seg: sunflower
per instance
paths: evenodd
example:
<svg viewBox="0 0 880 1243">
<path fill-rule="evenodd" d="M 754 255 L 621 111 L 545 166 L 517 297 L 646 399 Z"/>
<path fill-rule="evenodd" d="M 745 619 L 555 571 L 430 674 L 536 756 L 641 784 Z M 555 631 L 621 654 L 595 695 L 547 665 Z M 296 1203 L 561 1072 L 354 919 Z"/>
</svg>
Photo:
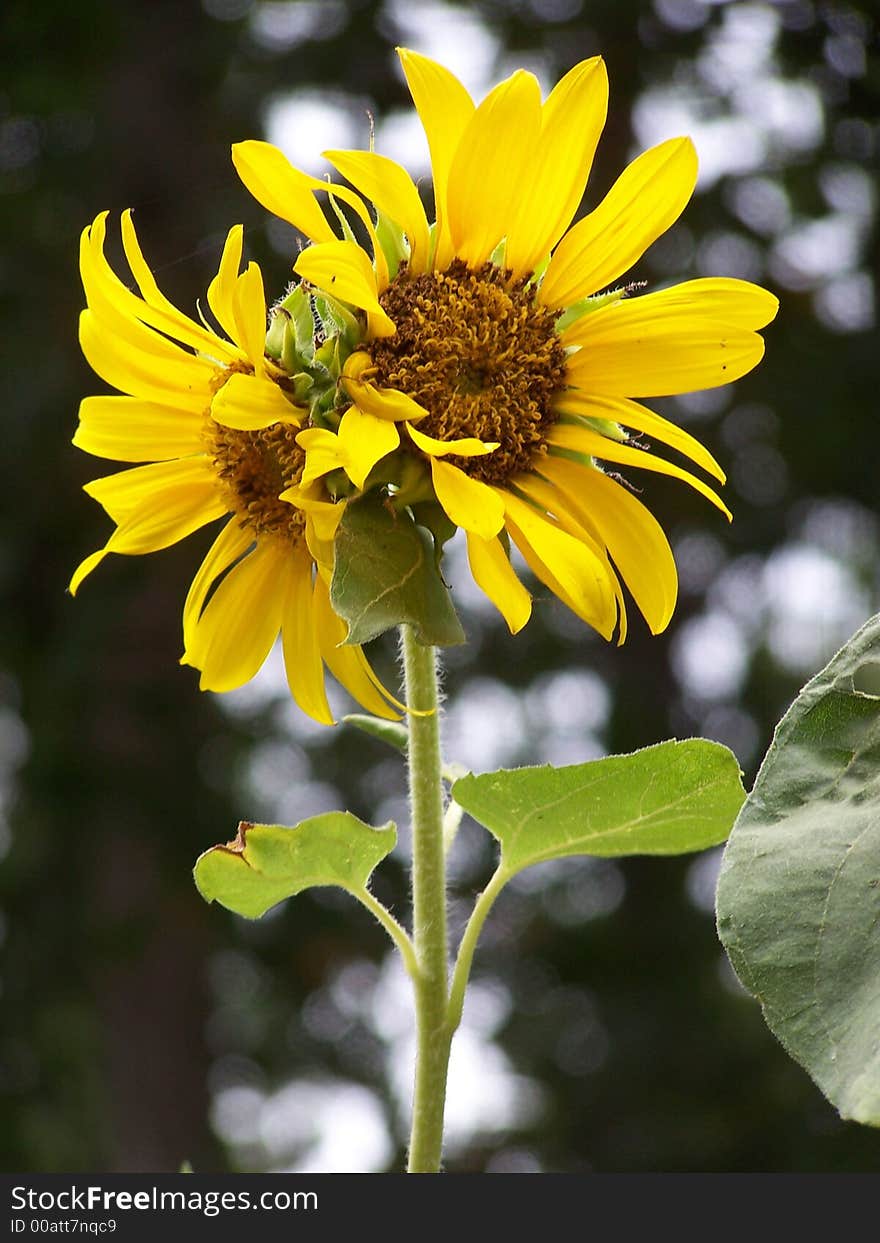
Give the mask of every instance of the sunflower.
<svg viewBox="0 0 880 1243">
<path fill-rule="evenodd" d="M 532 599 L 510 562 L 510 540 L 538 579 L 605 638 L 627 634 L 622 579 L 654 634 L 666 628 L 676 603 L 677 573 L 668 541 L 656 519 L 615 471 L 633 466 L 684 480 L 731 517 L 715 491 L 693 472 L 648 451 L 642 435 L 671 448 L 723 484 L 725 474 L 695 438 L 635 400 L 721 386 L 742 377 L 760 361 L 765 346 L 757 331 L 776 315 L 777 298 L 740 279 L 698 279 L 635 297 L 632 287 L 614 287 L 685 208 L 696 183 L 697 155 L 688 137 L 665 141 L 633 160 L 597 208 L 572 226 L 606 116 L 608 85 L 602 58 L 584 60 L 567 73 L 543 102 L 535 76 L 520 70 L 494 88 L 478 106 L 448 69 L 413 51 L 399 50 L 404 73 L 427 137 L 432 163 L 435 222 L 430 225 L 416 186 L 401 165 L 371 150 L 324 152 L 349 185 L 317 180 L 297 170 L 271 144 L 249 140 L 233 146 L 233 162 L 246 187 L 262 205 L 297 228 L 310 242 L 293 265 L 305 288 L 331 295 L 352 309 L 361 324 L 360 338 L 344 361 L 335 405 L 296 436 L 306 455 L 303 483 L 343 477 L 350 489 L 382 488 L 399 507 L 430 497 L 465 534 L 472 575 L 515 632 L 529 620 Z M 338 237 L 315 196 L 326 193 L 344 236 Z"/>
<path fill-rule="evenodd" d="M 91 454 L 127 463 L 147 463 L 86 484 L 84 490 L 101 504 L 116 525 L 105 547 L 87 557 L 75 571 L 69 587 L 72 594 L 108 553 L 141 554 L 165 548 L 204 526 L 231 514 L 204 559 L 187 594 L 183 615 L 184 663 L 201 670 L 201 688 L 222 692 L 241 686 L 258 672 L 280 632 L 290 692 L 302 709 L 319 722 L 333 723 L 324 688 L 324 664 L 363 706 L 382 716 L 392 716 L 360 647 L 341 645 L 347 630 L 330 606 L 328 588 L 333 562 L 333 539 L 344 503 L 331 500 L 320 483 L 303 486 L 304 451 L 296 440 L 308 411 L 297 403 L 296 386 L 285 369 L 266 354 L 266 307 L 261 271 L 253 262 L 241 273 L 242 229 L 237 225 L 229 233 L 206 300 L 223 334 L 180 313 L 161 293 L 142 254 L 129 212 L 121 217 L 124 252 L 139 292 L 130 290 L 111 269 L 104 252 L 106 212 L 82 233 L 79 265 L 88 306 L 80 319 L 80 341 L 86 358 L 100 377 L 124 395 L 90 396 L 82 401 L 74 444 Z"/>
</svg>

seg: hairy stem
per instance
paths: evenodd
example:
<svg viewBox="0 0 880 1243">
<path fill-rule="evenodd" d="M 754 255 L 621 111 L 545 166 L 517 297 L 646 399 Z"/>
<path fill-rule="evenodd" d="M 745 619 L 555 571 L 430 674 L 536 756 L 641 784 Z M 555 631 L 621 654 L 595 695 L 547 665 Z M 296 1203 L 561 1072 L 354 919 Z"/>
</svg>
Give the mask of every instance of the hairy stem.
<svg viewBox="0 0 880 1243">
<path fill-rule="evenodd" d="M 418 643 L 410 626 L 401 627 L 409 726 L 408 768 L 413 840 L 412 884 L 413 898 L 413 940 L 416 970 L 414 980 L 417 1032 L 417 1046 L 412 1123 L 408 1167 L 409 1173 L 434 1173 L 440 1171 L 447 1073 L 452 1033 L 447 1019 L 447 977 L 448 966 L 442 776 L 436 650 Z"/>
</svg>

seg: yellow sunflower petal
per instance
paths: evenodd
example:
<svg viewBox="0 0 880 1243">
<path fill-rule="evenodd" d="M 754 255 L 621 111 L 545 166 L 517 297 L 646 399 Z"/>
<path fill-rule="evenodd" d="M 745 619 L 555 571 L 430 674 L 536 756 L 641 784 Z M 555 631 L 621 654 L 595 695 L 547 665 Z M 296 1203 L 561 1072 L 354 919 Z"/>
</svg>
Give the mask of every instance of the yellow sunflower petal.
<svg viewBox="0 0 880 1243">
<path fill-rule="evenodd" d="M 315 579 L 314 598 L 315 620 L 322 658 L 335 678 L 364 709 L 378 716 L 388 719 L 398 719 L 398 713 L 392 709 L 377 689 L 377 680 L 360 646 L 355 645 L 343 645 L 347 632 L 347 627 L 334 611 L 330 603 L 327 585 L 319 575 Z"/>
<path fill-rule="evenodd" d="M 294 168 L 280 151 L 270 144 L 252 140 L 233 145 L 232 156 L 237 172 L 250 192 L 266 209 L 292 224 L 315 243 L 336 242 L 336 237 L 314 197 L 315 193 L 327 193 L 352 208 L 365 226 L 373 247 L 378 287 L 380 291 L 388 284 L 387 262 L 376 238 L 375 227 L 366 206 L 358 195 L 344 187 L 314 178 Z"/>
<path fill-rule="evenodd" d="M 691 313 L 677 312 L 646 320 L 628 311 L 637 306 L 635 302 L 615 304 L 621 313 L 615 321 L 606 318 L 594 337 L 586 330 L 590 315 L 585 318 L 582 334 L 583 347 L 569 357 L 567 367 L 569 382 L 591 393 L 632 398 L 666 396 L 722 386 L 740 378 L 756 366 L 764 354 L 764 340 L 755 333 Z"/>
<path fill-rule="evenodd" d="M 647 296 L 655 299 L 655 306 L 662 298 L 667 305 L 679 307 L 692 301 L 695 309 L 731 324 L 753 330 L 760 330 L 774 320 L 779 308 L 779 299 L 769 291 L 750 282 L 734 278 L 719 277 L 692 280 Z"/>
<path fill-rule="evenodd" d="M 431 456 L 432 481 L 437 498 L 450 520 L 458 526 L 479 536 L 484 540 L 491 540 L 503 528 L 505 510 L 504 501 L 498 492 L 486 484 L 470 477 L 458 468 Z"/>
<path fill-rule="evenodd" d="M 217 273 L 208 286 L 207 294 L 208 304 L 216 319 L 231 340 L 240 345 L 236 315 L 236 291 L 242 255 L 243 239 L 243 227 L 237 224 L 229 230 L 223 249 Z"/>
<path fill-rule="evenodd" d="M 107 212 L 98 216 L 92 225 L 83 230 L 80 239 L 79 267 L 90 319 L 105 335 L 113 337 L 117 352 L 128 352 L 155 366 L 158 360 L 172 360 L 191 357 L 176 344 L 141 322 L 140 315 L 150 309 L 123 284 L 109 266 L 103 253 Z"/>
<path fill-rule="evenodd" d="M 311 560 L 305 549 L 299 548 L 290 560 L 283 606 L 282 637 L 284 661 L 290 691 L 300 708 L 319 723 L 330 725 L 335 723 L 327 701 L 318 632 L 318 618 L 314 603 Z"/>
<path fill-rule="evenodd" d="M 287 502 L 302 510 L 307 515 L 307 521 L 312 524 L 319 539 L 332 542 L 346 507 L 346 501 L 333 502 L 320 499 L 312 493 L 317 489 L 301 484 L 292 486 L 279 494 L 279 499 Z"/>
<path fill-rule="evenodd" d="M 454 253 L 448 220 L 447 190 L 453 159 L 467 125 L 474 113 L 475 106 L 467 90 L 449 70 L 426 57 L 410 50 L 399 48 L 398 52 L 410 92 L 427 137 L 430 152 L 435 203 L 436 233 L 434 267 L 442 271 L 449 265 Z"/>
<path fill-rule="evenodd" d="M 371 151 L 330 150 L 323 153 L 339 172 L 381 211 L 401 227 L 409 239 L 411 250 L 409 271 L 416 274 L 427 271 L 430 240 L 428 223 L 418 191 L 406 170 L 393 160 Z"/>
<path fill-rule="evenodd" d="M 307 517 L 305 532 L 306 546 L 320 577 L 324 578 L 328 585 L 331 581 L 335 562 L 335 547 L 332 539 L 323 539 L 319 533 L 319 528 Z"/>
<path fill-rule="evenodd" d="M 557 399 L 556 406 L 559 411 L 572 413 L 576 415 L 607 420 L 638 432 L 644 433 L 684 454 L 723 484 L 726 480 L 726 475 L 721 467 L 705 447 L 685 430 L 643 406 L 625 398 L 594 395 L 576 390 L 564 391 Z"/>
<path fill-rule="evenodd" d="M 570 461 L 546 455 L 540 463 L 540 472 L 561 493 L 564 503 L 579 521 L 593 528 L 608 550 L 653 633 L 661 633 L 669 623 L 676 604 L 678 580 L 673 554 L 661 526 L 647 508 L 632 493 L 596 468 L 584 467 Z"/>
<path fill-rule="evenodd" d="M 550 252 L 570 222 L 581 200 L 607 113 L 608 93 L 607 71 L 600 56 L 575 65 L 558 83 L 543 106 L 540 140 L 530 177 L 522 187 L 516 216 L 508 231 L 505 262 L 516 278 L 531 272 Z"/>
<path fill-rule="evenodd" d="M 499 539 L 486 540 L 468 531 L 466 535 L 469 565 L 475 581 L 503 616 L 513 635 L 523 628 L 530 618 L 531 610 L 531 596 L 519 580 Z"/>
<path fill-rule="evenodd" d="M 288 572 L 289 552 L 284 546 L 269 541 L 257 544 L 256 548 L 231 570 L 219 585 L 193 628 L 181 662 L 201 670 L 200 689 L 220 692 L 232 690 L 248 682 L 260 670 L 280 630 L 285 581 Z"/>
<path fill-rule="evenodd" d="M 185 601 L 183 613 L 183 635 L 185 648 L 190 645 L 207 597 L 216 580 L 228 570 L 230 566 L 249 550 L 254 541 L 253 531 L 249 528 L 243 528 L 234 517 L 224 526 L 204 558 L 193 580 Z"/>
<path fill-rule="evenodd" d="M 372 336 L 388 336 L 394 333 L 396 327 L 379 304 L 376 277 L 368 256 L 354 241 L 335 241 L 309 246 L 301 253 L 294 265 L 294 271 L 303 278 L 333 297 L 367 312 L 370 318 Z"/>
<path fill-rule="evenodd" d="M 79 424 L 72 441 L 75 446 L 95 456 L 126 462 L 157 462 L 203 453 L 204 445 L 202 437 L 203 418 L 191 412 L 123 396 L 93 396 L 82 400 L 79 410 Z"/>
<path fill-rule="evenodd" d="M 742 329 L 757 330 L 766 326 L 777 314 L 779 303 L 775 295 L 753 283 L 734 278 L 699 278 L 600 308 L 576 322 L 561 334 L 562 343 L 569 345 L 593 343 L 604 339 L 605 333 L 616 334 L 625 320 L 632 327 L 658 327 L 663 323 L 673 326 L 676 320 L 703 316 L 713 321 Z"/>
<path fill-rule="evenodd" d="M 618 611 L 618 645 L 622 645 L 625 640 L 627 631 L 627 617 L 624 597 L 617 574 L 609 561 L 606 545 L 597 529 L 583 509 L 576 511 L 574 506 L 566 503 L 557 490 L 542 476 L 530 472 L 517 475 L 515 479 L 515 491 L 531 502 L 557 525 L 592 552 L 602 566 L 613 590 Z"/>
<path fill-rule="evenodd" d="M 518 209 L 517 204 L 536 157 L 541 121 L 540 89 L 534 76 L 519 69 L 509 78 L 494 88 L 476 110 L 463 132 L 450 170 L 447 197 L 450 229 L 456 253 L 472 267 L 477 267 L 488 259 L 499 240 L 506 235 Z"/>
<path fill-rule="evenodd" d="M 306 460 L 301 479 L 302 485 L 307 485 L 331 471 L 344 467 L 347 460 L 341 443 L 336 433 L 324 428 L 308 428 L 298 434 L 295 441 L 306 451 Z M 282 493 L 282 499 L 287 495 Z"/>
<path fill-rule="evenodd" d="M 609 439 L 590 429 L 559 423 L 552 428 L 548 436 L 550 446 L 594 457 L 599 460 L 635 466 L 675 478 L 687 483 L 704 496 L 730 520 L 732 515 L 716 492 L 695 476 L 677 466 L 649 453 Z"/>
<path fill-rule="evenodd" d="M 115 553 L 129 555 L 140 555 L 161 550 L 178 542 L 202 527 L 226 514 L 229 508 L 214 486 L 203 485 L 197 489 L 188 485 L 162 492 L 149 502 L 143 502 L 123 520 L 108 542 L 107 549 Z"/>
<path fill-rule="evenodd" d="M 227 427 L 243 430 L 257 430 L 279 423 L 300 424 L 303 413 L 291 404 L 277 385 L 268 379 L 240 372 L 236 372 L 230 375 L 211 401 L 210 412 L 215 421 Z"/>
<path fill-rule="evenodd" d="M 74 594 L 84 579 L 108 553 L 140 555 L 161 550 L 172 545 L 228 511 L 212 479 L 211 483 L 172 485 L 141 498 L 139 503 L 125 513 L 104 548 L 85 559 L 76 570 L 69 585 L 69 591 Z"/>
<path fill-rule="evenodd" d="M 124 252 L 129 266 L 144 300 L 152 306 L 166 310 L 169 314 L 183 318 L 194 327 L 199 327 L 181 313 L 160 290 L 153 274 L 142 253 L 133 220 L 131 208 L 122 213 L 121 228 Z"/>
<path fill-rule="evenodd" d="M 77 567 L 72 576 L 67 589 L 71 596 L 75 596 L 81 584 L 105 558 L 111 550 L 106 547 L 87 556 Z"/>
<path fill-rule="evenodd" d="M 646 152 L 629 165 L 597 208 L 572 228 L 560 243 L 551 260 L 540 289 L 539 300 L 544 305 L 562 308 L 608 286 L 631 268 L 654 241 L 676 221 L 692 195 L 697 175 L 697 156 L 690 138 L 675 138 L 662 143 Z"/>
<path fill-rule="evenodd" d="M 358 380 L 351 376 L 343 375 L 342 380 L 343 387 L 362 412 L 386 421 L 396 422 L 423 418 L 429 413 L 413 399 L 406 394 L 397 390 L 386 388 L 378 388 L 367 381 Z"/>
<path fill-rule="evenodd" d="M 158 505 L 158 498 L 164 490 L 189 487 L 200 490 L 218 486 L 213 464 L 205 453 L 187 459 L 153 463 L 136 467 L 93 480 L 84 485 L 83 490 L 101 505 L 116 523 L 122 522 L 145 502 Z"/>
<path fill-rule="evenodd" d="M 237 279 L 233 301 L 237 335 L 235 339 L 255 369 L 256 374 L 260 376 L 264 373 L 264 361 L 267 318 L 265 296 L 261 272 L 256 263 L 249 263 L 245 272 Z"/>
<path fill-rule="evenodd" d="M 499 442 L 483 442 L 476 438 L 470 437 L 446 440 L 436 439 L 407 424 L 408 433 L 415 444 L 424 452 L 434 458 L 450 455 L 466 457 L 482 456 L 495 451 L 499 446 Z"/>
<path fill-rule="evenodd" d="M 356 406 L 350 406 L 343 415 L 338 428 L 338 435 L 345 463 L 345 470 L 356 487 L 362 488 L 372 469 L 381 458 L 398 448 L 400 441 L 399 431 L 394 423 L 363 412 Z"/>
<path fill-rule="evenodd" d="M 291 224 L 313 242 L 329 242 L 335 240 L 335 235 L 314 196 L 316 180 L 294 168 L 279 149 L 267 142 L 248 140 L 232 145 L 232 160 L 237 173 L 252 196 L 268 211 Z M 325 184 L 317 182 L 318 188 L 327 189 Z"/>
<path fill-rule="evenodd" d="M 81 249 L 80 263 L 83 282 L 89 304 L 96 310 L 101 299 L 113 311 L 114 331 L 131 340 L 131 321 L 156 329 L 182 343 L 213 357 L 230 361 L 235 352 L 212 332 L 179 311 L 160 291 L 142 255 L 131 218 L 128 210 L 122 217 L 122 239 L 127 260 L 143 296 L 139 297 L 128 288 L 110 267 L 103 251 L 107 213 L 102 213 L 84 234 L 85 248 Z M 168 347 L 164 339 L 152 334 L 153 339 L 141 329 L 136 344 L 164 351 Z"/>
<path fill-rule="evenodd" d="M 606 638 L 610 639 L 617 621 L 617 611 L 615 586 L 608 567 L 586 544 L 560 528 L 525 502 L 507 492 L 503 492 L 507 526 L 514 541 L 533 572 L 578 615 Z"/>
<path fill-rule="evenodd" d="M 95 372 L 112 387 L 141 399 L 203 413 L 210 401 L 210 384 L 218 368 L 206 360 L 197 358 L 153 333 L 147 334 L 163 344 L 155 349 L 151 343 L 143 349 L 136 348 L 103 325 L 91 310 L 81 312 L 79 323 L 79 341 L 85 357 Z"/>
</svg>

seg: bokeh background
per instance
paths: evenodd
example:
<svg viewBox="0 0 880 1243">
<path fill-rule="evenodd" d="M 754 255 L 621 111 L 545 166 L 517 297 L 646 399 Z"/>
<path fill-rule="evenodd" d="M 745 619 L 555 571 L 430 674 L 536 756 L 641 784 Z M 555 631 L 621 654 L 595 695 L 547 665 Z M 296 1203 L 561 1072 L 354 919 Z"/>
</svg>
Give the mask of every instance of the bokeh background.
<svg viewBox="0 0 880 1243">
<path fill-rule="evenodd" d="M 73 602 L 64 592 L 72 567 L 106 538 L 108 523 L 79 487 L 106 468 L 70 447 L 79 397 L 104 390 L 77 352 L 77 235 L 99 210 L 134 207 L 142 243 L 167 293 L 190 309 L 212 276 L 227 226 L 242 220 L 248 249 L 279 293 L 288 278 L 296 236 L 247 197 L 227 158 L 230 141 L 266 136 L 316 174 L 324 147 L 367 145 L 373 116 L 377 149 L 426 174 L 426 149 L 392 50 L 400 42 L 444 60 L 477 95 L 518 64 L 535 70 L 546 90 L 575 60 L 603 53 L 611 77 L 611 113 L 584 205 L 594 205 L 632 155 L 667 136 L 690 132 L 701 155 L 701 180 L 691 207 L 632 274 L 653 284 L 706 274 L 746 277 L 775 289 L 783 304 L 760 369 L 730 388 L 655 404 L 703 439 L 728 469 L 732 527 L 688 489 L 657 477 L 638 481 L 676 546 L 683 594 L 669 634 L 652 640 L 636 618 L 625 648 L 608 647 L 547 597 L 515 640 L 472 589 L 455 547 L 449 568 L 471 641 L 448 655 L 446 735 L 450 756 L 477 769 L 547 760 L 560 764 L 696 733 L 732 746 L 750 782 L 777 720 L 799 687 L 878 605 L 877 426 L 878 356 L 875 323 L 880 76 L 874 3 L 677 0 L 427 0 L 79 0 L 7 0 L 0 23 L 0 336 L 4 381 L 0 755 L 2 988 L 0 1164 L 9 1171 L 227 1170 L 376 1171 L 400 1169 L 406 1136 L 411 1037 L 407 992 L 378 925 L 336 890 L 304 895 L 254 924 L 202 903 L 189 877 L 197 853 L 233 835 L 238 818 L 287 822 L 344 804 L 371 820 L 398 819 L 402 845 L 376 879 L 376 893 L 407 916 L 403 779 L 396 756 L 352 730 L 315 727 L 290 705 L 275 661 L 248 688 L 224 698 L 200 695 L 193 671 L 179 668 L 181 602 L 211 532 L 151 558 L 110 559 Z M 719 852 L 682 860 L 576 861 L 527 872 L 499 902 L 478 955 L 473 991 L 452 1060 L 447 1167 L 454 1171 L 820 1171 L 877 1169 L 880 1135 L 841 1121 L 765 1030 L 758 1008 L 738 987 L 716 939 L 711 906 Z M 492 865 L 487 834 L 466 824 L 452 865 L 454 931 Z M 394 679 L 394 647 L 378 645 L 376 664 Z"/>
</svg>

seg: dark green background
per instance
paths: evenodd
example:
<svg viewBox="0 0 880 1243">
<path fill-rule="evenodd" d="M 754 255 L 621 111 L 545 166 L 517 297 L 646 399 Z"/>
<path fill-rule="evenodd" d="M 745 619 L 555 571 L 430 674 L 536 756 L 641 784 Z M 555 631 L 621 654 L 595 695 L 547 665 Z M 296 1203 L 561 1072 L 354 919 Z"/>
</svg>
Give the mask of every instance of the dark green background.
<svg viewBox="0 0 880 1243">
<path fill-rule="evenodd" d="M 299 1168 L 312 1157 L 299 1113 L 311 1110 L 308 1082 L 343 1106 L 335 1126 L 357 1152 L 351 1084 L 362 1084 L 394 1135 L 389 1168 L 400 1168 L 406 1124 L 395 1111 L 382 1023 L 372 1020 L 374 968 L 387 952 L 382 933 L 359 908 L 327 895 L 300 897 L 263 924 L 250 925 L 200 901 L 189 876 L 197 852 L 233 835 L 238 817 L 310 814 L 343 802 L 367 819 L 400 805 L 401 776 L 389 751 L 352 731 L 303 729 L 279 690 L 222 700 L 199 694 L 193 672 L 178 668 L 181 603 L 208 534 L 150 558 L 110 559 L 73 603 L 63 589 L 75 564 L 106 538 L 107 524 L 79 487 L 106 467 L 70 448 L 79 397 L 102 390 L 77 351 L 77 235 L 99 210 L 135 207 L 143 245 L 169 295 L 186 308 L 205 290 L 227 226 L 241 220 L 271 289 L 281 291 L 290 268 L 229 165 L 229 142 L 261 135 L 266 100 L 304 88 L 349 94 L 381 117 L 407 103 L 393 48 L 433 6 L 410 5 L 405 33 L 381 4 L 269 5 L 238 0 L 42 3 L 8 0 L 0 24 L 0 290 L 4 387 L 0 793 L 8 827 L 0 888 L 3 934 L 0 1159 L 5 1170 L 174 1170 L 187 1158 L 198 1170 Z M 644 494 L 675 542 L 686 587 L 668 636 L 652 640 L 636 617 L 625 648 L 608 647 L 544 598 L 527 630 L 514 639 L 483 610 L 463 612 L 470 643 L 449 658 L 450 736 L 466 764 L 493 742 L 505 761 L 574 760 L 701 732 L 734 746 L 750 781 L 774 725 L 799 685 L 877 605 L 877 349 L 869 305 L 877 259 L 878 58 L 870 3 L 701 4 L 701 0 L 524 0 L 463 6 L 496 36 L 502 60 L 487 76 L 538 55 L 551 82 L 579 58 L 602 52 L 612 81 L 611 113 L 587 199 L 593 203 L 637 149 L 630 118 L 647 91 L 675 88 L 715 121 L 746 110 L 726 141 L 738 159 L 774 120 L 773 102 L 736 50 L 763 39 L 777 86 L 803 91 L 794 113 L 821 124 L 800 146 L 781 126 L 751 170 L 717 179 L 635 274 L 651 281 L 705 274 L 746 275 L 775 289 L 783 300 L 764 364 L 709 410 L 657 402 L 698 434 L 730 469 L 731 526 L 681 485 L 647 479 Z M 470 1130 L 450 1147 L 450 1170 L 869 1170 L 880 1164 L 880 1136 L 841 1121 L 764 1029 L 757 1006 L 734 985 L 713 931 L 713 859 L 551 867 L 499 902 L 475 974 L 497 1014 L 487 1058 L 502 1056 L 536 1110 L 497 1134 Z M 491 866 L 487 841 L 470 825 L 455 881 L 454 927 Z M 284 48 L 254 37 L 260 10 L 310 9 L 313 37 Z M 403 916 L 408 900 L 400 862 L 384 868 L 376 891 Z M 292 1080 L 292 1133 L 278 1137 L 277 1094 Z M 462 692 L 485 712 L 471 741 L 462 727 Z M 719 675 L 713 688 L 688 675 L 692 665 Z M 394 678 L 390 645 L 375 660 Z"/>
</svg>

